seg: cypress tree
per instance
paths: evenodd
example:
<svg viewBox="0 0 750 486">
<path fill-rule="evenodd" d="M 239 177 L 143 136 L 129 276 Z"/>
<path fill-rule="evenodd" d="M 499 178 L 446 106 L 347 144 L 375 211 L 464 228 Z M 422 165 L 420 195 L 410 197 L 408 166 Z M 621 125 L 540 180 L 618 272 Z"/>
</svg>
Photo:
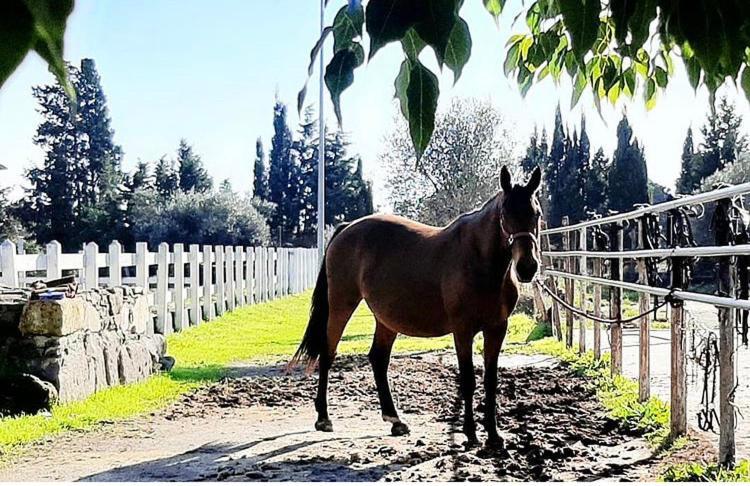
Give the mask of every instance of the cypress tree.
<svg viewBox="0 0 750 486">
<path fill-rule="evenodd" d="M 295 164 L 292 153 L 292 136 L 286 121 L 286 106 L 277 100 L 275 104 L 273 120 L 274 134 L 272 138 L 269 159 L 269 176 L 268 180 L 269 192 L 268 200 L 276 205 L 275 211 L 270 221 L 271 234 L 273 239 L 279 238 L 281 244 L 290 240 L 293 230 L 296 226 L 299 216 L 295 211 L 297 207 L 294 196 L 289 192 L 295 188 L 291 183 L 297 175 Z"/>
<path fill-rule="evenodd" d="M 648 188 L 648 178 L 645 158 L 642 149 L 635 138 L 626 116 L 624 115 L 617 128 L 618 141 L 608 178 L 609 194 L 609 208 L 619 212 L 630 211 L 636 203 L 649 203 Z"/>
<path fill-rule="evenodd" d="M 268 199 L 268 175 L 265 160 L 265 154 L 261 138 L 259 137 L 256 141 L 256 157 L 254 162 L 253 175 L 253 195 L 264 200 Z"/>
<path fill-rule="evenodd" d="M 548 219 L 550 226 L 558 226 L 561 222 L 563 206 L 560 201 L 565 197 L 561 195 L 560 176 L 560 172 L 563 165 L 566 154 L 566 145 L 567 137 L 563 126 L 560 105 L 556 107 L 555 122 L 546 173 L 547 185 L 549 189 L 549 213 Z"/>
<path fill-rule="evenodd" d="M 692 130 L 692 127 L 689 127 L 683 145 L 683 149 L 681 159 L 681 168 L 680 175 L 676 182 L 676 186 L 678 193 L 685 194 L 691 193 L 694 188 L 694 171 L 693 171 L 695 152 Z"/>
<path fill-rule="evenodd" d="M 592 159 L 589 165 L 584 185 L 585 201 L 585 212 L 594 212 L 598 214 L 603 214 L 607 207 L 608 178 L 609 162 L 606 157 L 602 148 L 599 148 Z"/>
</svg>

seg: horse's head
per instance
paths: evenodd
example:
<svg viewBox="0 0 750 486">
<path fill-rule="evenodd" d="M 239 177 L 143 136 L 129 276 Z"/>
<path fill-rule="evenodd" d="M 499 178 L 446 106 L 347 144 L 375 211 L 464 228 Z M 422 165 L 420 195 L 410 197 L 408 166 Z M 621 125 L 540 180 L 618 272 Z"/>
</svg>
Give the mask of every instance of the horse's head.
<svg viewBox="0 0 750 486">
<path fill-rule="evenodd" d="M 520 282 L 530 282 L 536 273 L 539 265 L 538 254 L 538 237 L 541 215 L 541 207 L 536 196 L 541 180 L 541 169 L 537 167 L 525 185 L 513 185 L 511 179 L 511 175 L 504 165 L 501 171 L 501 187 L 503 191 L 499 217 L 500 229 L 511 251 L 514 270 Z"/>
</svg>

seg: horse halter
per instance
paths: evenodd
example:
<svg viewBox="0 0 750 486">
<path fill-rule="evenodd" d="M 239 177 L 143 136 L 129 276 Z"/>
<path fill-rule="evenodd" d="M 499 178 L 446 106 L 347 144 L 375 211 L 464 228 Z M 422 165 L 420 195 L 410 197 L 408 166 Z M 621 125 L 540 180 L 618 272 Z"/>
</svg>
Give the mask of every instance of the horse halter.
<svg viewBox="0 0 750 486">
<path fill-rule="evenodd" d="M 537 236 L 532 232 L 528 232 L 530 231 L 512 233 L 507 230 L 504 226 L 502 216 L 500 219 L 500 227 L 502 232 L 507 235 L 508 241 L 508 246 L 512 246 L 517 239 L 525 237 L 531 239 L 533 246 L 539 247 Z"/>
</svg>

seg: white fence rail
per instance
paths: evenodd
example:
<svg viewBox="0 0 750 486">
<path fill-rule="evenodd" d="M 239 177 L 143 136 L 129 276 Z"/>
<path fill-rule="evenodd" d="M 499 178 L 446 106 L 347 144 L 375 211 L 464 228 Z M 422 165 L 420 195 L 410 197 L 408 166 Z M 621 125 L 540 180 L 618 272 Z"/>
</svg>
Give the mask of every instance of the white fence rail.
<svg viewBox="0 0 750 486">
<path fill-rule="evenodd" d="M 20 254 L 16 244 L 7 240 L 0 245 L 0 284 L 15 287 L 25 285 L 35 280 L 56 278 L 75 273 L 84 289 L 106 286 L 131 285 L 150 289 L 153 298 L 152 307 L 155 317 L 155 333 L 169 334 L 217 317 L 240 306 L 268 301 L 284 296 L 302 292 L 314 286 L 318 269 L 317 248 L 288 248 L 194 245 L 174 244 L 171 249 L 167 243 L 160 244 L 156 252 L 149 251 L 146 243 L 136 243 L 134 253 L 124 252 L 120 242 L 112 242 L 103 253 L 96 243 L 88 243 L 81 252 L 73 254 L 62 253 L 61 245 L 55 241 L 47 244 L 44 251 L 38 254 Z"/>
</svg>

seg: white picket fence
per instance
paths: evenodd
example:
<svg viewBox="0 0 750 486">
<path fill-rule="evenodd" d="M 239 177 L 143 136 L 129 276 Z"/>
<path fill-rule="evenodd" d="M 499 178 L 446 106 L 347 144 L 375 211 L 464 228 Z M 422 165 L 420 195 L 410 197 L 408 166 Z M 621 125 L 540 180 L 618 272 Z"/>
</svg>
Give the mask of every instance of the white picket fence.
<svg viewBox="0 0 750 486">
<path fill-rule="evenodd" d="M 119 242 L 111 242 L 106 253 L 101 253 L 96 243 L 87 243 L 81 252 L 73 254 L 62 253 L 60 244 L 54 241 L 46 245 L 45 252 L 38 254 L 20 254 L 15 243 L 7 240 L 0 245 L 0 283 L 12 287 L 22 286 L 36 280 L 58 278 L 72 273 L 77 275 L 84 289 L 106 286 L 131 285 L 150 289 L 155 320 L 155 332 L 165 334 L 213 319 L 240 306 L 263 302 L 301 292 L 314 286 L 318 270 L 318 254 L 315 248 L 288 248 L 192 245 L 174 244 L 171 250 L 167 243 L 159 244 L 157 252 L 150 252 L 146 243 L 136 243 L 134 253 L 126 253 Z"/>
</svg>

